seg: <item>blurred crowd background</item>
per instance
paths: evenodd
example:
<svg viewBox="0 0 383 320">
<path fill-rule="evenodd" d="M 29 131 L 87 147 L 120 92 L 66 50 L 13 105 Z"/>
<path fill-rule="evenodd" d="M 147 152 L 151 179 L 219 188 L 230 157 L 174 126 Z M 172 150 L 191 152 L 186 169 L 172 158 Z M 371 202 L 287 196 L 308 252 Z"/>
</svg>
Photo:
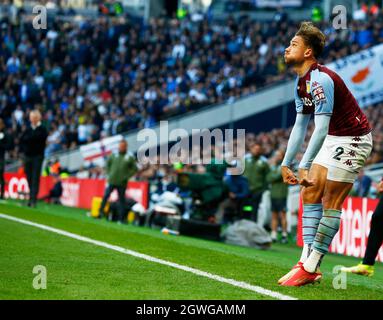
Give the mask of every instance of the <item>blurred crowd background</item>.
<svg viewBox="0 0 383 320">
<path fill-rule="evenodd" d="M 49 19 L 47 29 L 38 30 L 31 28 L 31 17 L 21 10 L 3 15 L 0 21 L 0 116 L 4 123 L 5 130 L 12 139 L 12 147 L 5 155 L 6 164 L 18 163 L 24 153 L 20 138 L 30 125 L 28 118 L 31 110 L 39 109 L 42 115 L 42 123 L 48 132 L 45 159 L 52 159 L 45 164 L 43 175 L 63 173 L 81 178 L 102 179 L 108 178 L 105 168 L 91 163 L 75 172 L 69 172 L 52 157 L 58 152 L 73 150 L 82 145 L 108 137 L 131 132 L 138 129 L 154 127 L 160 121 L 191 113 L 209 106 L 230 103 L 295 77 L 292 71 L 284 65 L 283 54 L 298 26 L 297 19 L 291 19 L 285 10 L 279 6 L 270 20 L 260 21 L 249 16 L 228 15 L 225 19 L 214 19 L 209 12 L 179 16 L 160 15 L 149 19 L 140 19 L 127 15 L 110 17 L 103 14 L 90 18 L 75 19 L 73 11 L 61 12 Z M 256 212 L 266 191 L 271 199 L 271 221 L 265 221 L 265 227 L 271 229 L 273 241 L 280 217 L 284 237 L 286 241 L 286 215 L 287 187 L 282 183 L 279 169 L 292 127 L 263 132 L 247 130 L 245 150 L 246 171 L 243 176 L 235 178 L 226 167 L 211 165 L 163 164 L 140 165 L 134 179 L 140 181 L 149 181 L 151 202 L 169 192 L 187 200 L 196 197 L 182 191 L 177 177 L 182 173 L 205 174 L 206 181 L 219 184 L 222 194 L 210 199 L 204 210 L 216 209 L 208 218 L 213 222 L 227 222 L 231 219 L 225 212 L 236 211 L 240 215 L 248 207 L 251 220 L 257 221 Z M 350 21 L 346 29 L 334 29 L 333 24 L 321 18 L 315 22 L 327 36 L 327 45 L 320 63 L 326 64 L 383 42 L 383 11 L 375 8 Z M 367 165 L 383 162 L 383 131 L 381 119 L 383 115 L 383 102 L 363 108 L 373 128 L 374 148 Z M 376 194 L 373 181 L 361 171 L 351 194 L 358 196 L 372 196 Z M 305 149 L 315 126 L 311 123 L 302 149 Z M 208 188 L 197 196 L 203 199 L 212 190 Z M 292 106 L 288 113 L 296 113 Z M 223 154 L 214 154 L 218 159 Z M 182 210 L 187 213 L 187 205 Z M 282 216 L 274 215 L 283 212 Z"/>
<path fill-rule="evenodd" d="M 110 19 L 102 16 L 92 20 L 63 22 L 58 17 L 49 23 L 47 30 L 35 30 L 29 27 L 29 21 L 18 19 L 13 23 L 5 17 L 0 23 L 0 115 L 4 120 L 8 131 L 15 137 L 15 148 L 9 155 L 9 161 L 19 158 L 18 138 L 26 127 L 28 111 L 36 108 L 41 110 L 44 122 L 49 132 L 46 156 L 106 137 L 140 128 L 151 127 L 161 120 L 176 115 L 195 111 L 205 106 L 232 101 L 255 92 L 267 86 L 294 77 L 283 61 L 283 51 L 296 30 L 296 22 L 290 20 L 282 11 L 274 21 L 266 23 L 252 20 L 248 17 L 240 18 L 230 17 L 225 23 L 209 19 L 207 15 L 187 16 L 183 20 L 161 17 L 139 22 L 125 17 Z M 363 20 L 354 20 L 346 30 L 335 30 L 328 22 L 320 22 L 319 26 L 327 34 L 328 44 L 321 63 L 327 63 L 382 42 L 383 38 L 383 15 L 381 11 Z M 275 130 L 249 137 L 263 143 L 267 157 L 275 150 L 285 145 L 290 130 Z M 375 146 L 371 162 L 382 161 L 382 136 L 379 119 L 383 108 L 381 104 L 365 110 L 375 129 Z"/>
</svg>

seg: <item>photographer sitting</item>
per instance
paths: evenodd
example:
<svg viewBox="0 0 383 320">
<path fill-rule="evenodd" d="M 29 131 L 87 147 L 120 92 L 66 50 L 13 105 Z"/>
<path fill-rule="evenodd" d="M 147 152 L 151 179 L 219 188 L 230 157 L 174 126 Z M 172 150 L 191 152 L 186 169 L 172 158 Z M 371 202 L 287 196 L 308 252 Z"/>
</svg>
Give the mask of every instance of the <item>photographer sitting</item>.
<svg viewBox="0 0 383 320">
<path fill-rule="evenodd" d="M 228 198 L 223 201 L 220 205 L 219 210 L 217 214 L 217 220 L 219 223 L 226 224 L 230 222 L 234 222 L 235 218 L 240 218 L 243 204 L 243 200 L 247 198 L 249 194 L 249 186 L 247 178 L 241 175 L 231 174 L 225 177 L 224 181 L 228 188 L 229 189 Z"/>
<path fill-rule="evenodd" d="M 39 200 L 46 200 L 50 203 L 59 204 L 61 204 L 60 199 L 61 195 L 62 197 L 63 190 L 61 178 L 58 174 L 54 174 L 56 175 L 53 175 L 54 186 L 53 187 L 49 192 L 49 194 L 45 196 L 40 198 Z"/>
</svg>

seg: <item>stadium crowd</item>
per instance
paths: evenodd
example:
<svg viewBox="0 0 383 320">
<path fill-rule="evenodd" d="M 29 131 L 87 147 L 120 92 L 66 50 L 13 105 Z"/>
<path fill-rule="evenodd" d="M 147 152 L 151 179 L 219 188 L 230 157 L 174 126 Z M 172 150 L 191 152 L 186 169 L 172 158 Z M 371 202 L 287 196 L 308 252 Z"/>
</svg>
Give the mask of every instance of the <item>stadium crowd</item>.
<svg viewBox="0 0 383 320">
<path fill-rule="evenodd" d="M 173 115 L 188 112 L 207 105 L 226 102 L 250 94 L 267 85 L 293 77 L 292 73 L 286 69 L 283 60 L 283 51 L 296 29 L 294 23 L 285 18 L 265 24 L 245 17 L 238 20 L 231 18 L 223 24 L 205 19 L 194 21 L 190 16 L 182 20 L 158 18 L 141 25 L 124 18 L 110 19 L 102 16 L 91 21 L 70 22 L 52 21 L 46 30 L 33 30 L 24 19 L 14 24 L 5 19 L 1 22 L 0 29 L 0 113 L 9 132 L 13 134 L 16 148 L 10 154 L 11 160 L 19 158 L 18 139 L 27 126 L 27 114 L 36 107 L 42 111 L 43 121 L 49 132 L 46 156 L 61 150 L 66 150 L 104 137 L 139 128 L 152 126 L 157 122 Z M 326 63 L 382 42 L 383 38 L 383 14 L 379 13 L 365 21 L 353 21 L 348 29 L 335 31 L 329 23 L 320 23 L 329 39 L 322 63 Z M 256 137 L 265 147 L 266 154 L 270 154 L 279 145 L 283 146 L 287 140 L 289 131 L 277 129 L 269 133 L 262 133 Z M 378 119 L 375 115 L 381 112 L 382 105 L 368 109 L 369 119 Z M 381 157 L 381 137 L 376 129 L 375 137 L 380 145 L 375 159 Z"/>
</svg>

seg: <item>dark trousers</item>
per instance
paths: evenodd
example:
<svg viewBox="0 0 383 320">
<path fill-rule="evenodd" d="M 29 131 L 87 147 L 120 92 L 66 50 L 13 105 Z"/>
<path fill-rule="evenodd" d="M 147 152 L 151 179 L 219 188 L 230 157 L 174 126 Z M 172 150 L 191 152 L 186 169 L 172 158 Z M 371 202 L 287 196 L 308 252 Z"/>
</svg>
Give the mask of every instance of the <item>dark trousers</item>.
<svg viewBox="0 0 383 320">
<path fill-rule="evenodd" d="M 1 200 L 3 197 L 4 199 L 5 187 L 4 170 L 5 164 L 3 159 L 0 159 L 0 196 Z"/>
<path fill-rule="evenodd" d="M 225 224 L 229 223 L 233 223 L 236 219 L 240 218 L 243 201 L 242 199 L 234 199 L 228 198 L 222 203 L 223 215 L 222 223 Z"/>
<path fill-rule="evenodd" d="M 62 194 L 62 192 L 58 192 L 55 190 L 51 190 L 48 195 L 44 196 L 38 199 L 42 200 L 46 200 L 50 202 L 52 202 L 56 204 L 60 204 L 60 198 Z"/>
<path fill-rule="evenodd" d="M 371 227 L 365 254 L 363 261 L 363 264 L 370 265 L 374 265 L 376 257 L 383 242 L 383 196 L 381 196 L 380 200 L 372 216 L 371 223 Z"/>
<path fill-rule="evenodd" d="M 258 218 L 258 211 L 260 203 L 262 199 L 263 191 L 259 191 L 259 192 L 252 193 L 250 197 L 250 201 L 252 208 L 252 213 L 251 220 L 255 222 L 257 222 Z"/>
<path fill-rule="evenodd" d="M 113 192 L 116 188 L 118 193 L 119 213 L 119 221 L 123 221 L 124 220 L 125 212 L 125 195 L 126 187 L 117 186 L 113 185 L 109 185 L 106 189 L 102 201 L 100 208 L 100 216 L 102 217 L 106 203 L 108 200 L 112 192 Z"/>
<path fill-rule="evenodd" d="M 29 202 L 33 204 L 35 204 L 37 199 L 38 191 L 39 193 L 40 177 L 41 171 L 44 158 L 43 156 L 35 156 L 31 157 L 26 157 L 25 160 L 25 171 L 30 191 L 30 198 Z"/>
</svg>

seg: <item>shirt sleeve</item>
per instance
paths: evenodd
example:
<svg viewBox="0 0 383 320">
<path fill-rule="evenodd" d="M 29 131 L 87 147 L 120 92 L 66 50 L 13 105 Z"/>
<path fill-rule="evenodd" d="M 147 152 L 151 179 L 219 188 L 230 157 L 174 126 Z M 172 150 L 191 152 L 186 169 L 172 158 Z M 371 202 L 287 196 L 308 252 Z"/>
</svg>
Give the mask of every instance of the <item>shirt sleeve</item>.
<svg viewBox="0 0 383 320">
<path fill-rule="evenodd" d="M 113 160 L 113 155 L 112 155 L 107 159 L 107 163 L 106 170 L 107 174 L 109 175 Z"/>
<path fill-rule="evenodd" d="M 315 115 L 324 114 L 328 115 L 332 115 L 333 111 L 334 103 L 334 82 L 331 77 L 327 74 L 318 70 L 317 70 L 311 74 L 311 94 L 315 107 Z"/>
<path fill-rule="evenodd" d="M 297 90 L 297 89 L 299 78 L 297 77 L 295 82 L 294 89 L 294 95 L 296 110 L 297 113 L 302 113 L 303 111 L 303 102 L 299 96 Z"/>
<path fill-rule="evenodd" d="M 304 154 L 299 166 L 300 169 L 309 169 L 314 159 L 318 153 L 323 144 L 328 132 L 329 124 L 331 116 L 324 114 L 319 114 L 314 117 L 315 127 L 314 131 L 311 137 L 305 153 Z"/>
<path fill-rule="evenodd" d="M 296 155 L 299 151 L 304 141 L 306 134 L 308 124 L 310 120 L 311 114 L 306 115 L 306 114 L 297 113 L 296 120 L 294 126 L 290 135 L 284 159 L 281 166 L 290 166 L 295 158 Z"/>
</svg>

